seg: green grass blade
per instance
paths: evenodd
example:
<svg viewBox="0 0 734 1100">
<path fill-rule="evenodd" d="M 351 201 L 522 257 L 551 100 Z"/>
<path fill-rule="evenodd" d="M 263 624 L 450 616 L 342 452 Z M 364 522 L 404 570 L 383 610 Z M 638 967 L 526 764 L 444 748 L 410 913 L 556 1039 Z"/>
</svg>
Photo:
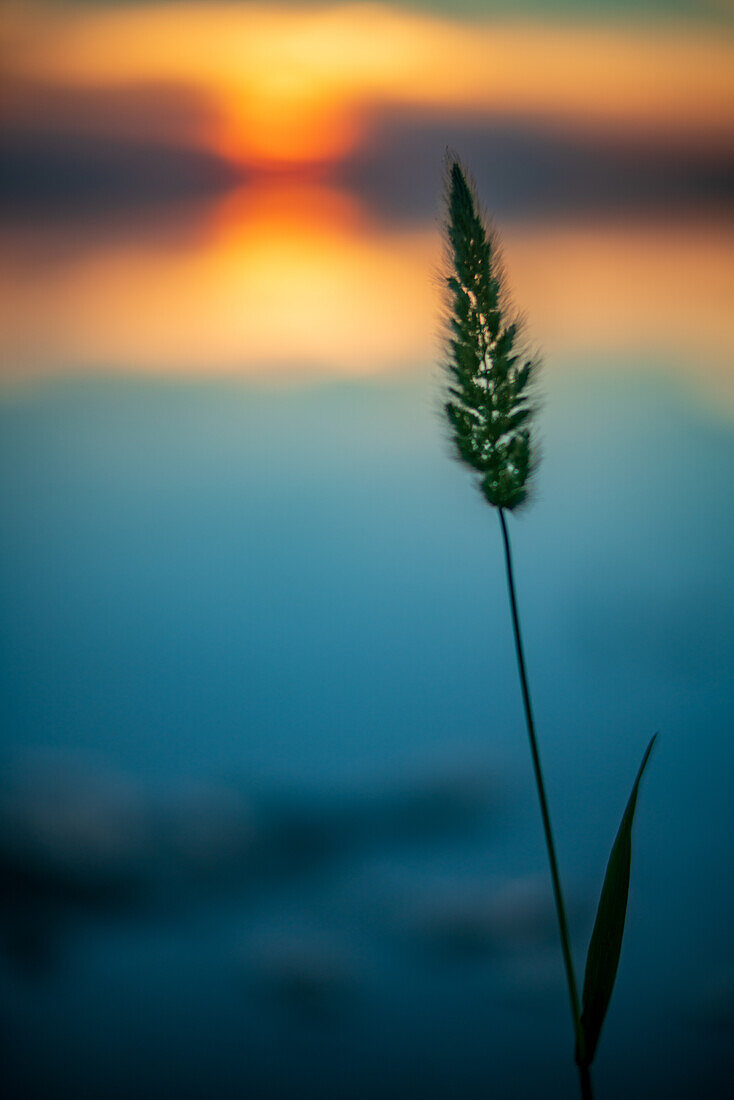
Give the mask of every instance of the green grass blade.
<svg viewBox="0 0 734 1100">
<path fill-rule="evenodd" d="M 627 906 L 631 863 L 631 834 L 640 781 L 657 735 L 652 737 L 644 755 L 610 855 L 587 958 L 583 992 L 581 1026 L 583 1049 L 577 1049 L 577 1062 L 590 1066 L 594 1056 L 614 986 L 622 944 Z"/>
</svg>

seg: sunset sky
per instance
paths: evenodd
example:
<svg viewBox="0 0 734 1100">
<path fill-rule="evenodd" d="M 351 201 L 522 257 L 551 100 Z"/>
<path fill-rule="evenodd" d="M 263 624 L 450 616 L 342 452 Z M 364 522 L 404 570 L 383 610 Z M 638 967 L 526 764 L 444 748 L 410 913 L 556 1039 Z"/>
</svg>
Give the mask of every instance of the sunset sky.
<svg viewBox="0 0 734 1100">
<path fill-rule="evenodd" d="M 276 4 L 177 4 L 67 7 L 10 20 L 6 31 L 11 122 L 202 144 L 238 162 L 273 167 L 338 159 L 356 146 L 373 119 L 390 110 L 538 118 L 567 124 L 626 129 L 660 136 L 687 134 L 702 140 L 730 137 L 734 128 L 734 47 L 717 27 L 646 23 L 636 27 L 620 24 L 461 21 L 444 15 L 373 4 L 285 7 Z"/>
<path fill-rule="evenodd" d="M 598 338 L 611 349 L 631 339 L 643 345 L 706 351 L 709 367 L 721 375 L 734 345 L 728 302 L 732 289 L 731 183 L 734 176 L 734 43 L 726 4 L 669 4 L 585 6 L 549 5 L 214 4 L 194 3 L 10 5 L 4 25 L 2 129 L 7 161 L 2 239 L 4 374 L 14 376 L 77 369 L 289 370 L 368 371 L 435 358 L 441 158 L 448 145 L 465 157 L 506 237 L 508 269 L 541 343 L 580 355 Z M 690 277 L 684 285 L 674 272 L 681 255 Z"/>
</svg>

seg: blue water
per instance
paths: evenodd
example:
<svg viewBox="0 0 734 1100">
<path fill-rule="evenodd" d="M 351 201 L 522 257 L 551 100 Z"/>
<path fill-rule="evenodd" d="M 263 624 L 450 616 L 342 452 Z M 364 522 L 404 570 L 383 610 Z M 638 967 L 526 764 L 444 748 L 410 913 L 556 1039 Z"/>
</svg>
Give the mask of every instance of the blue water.
<svg viewBox="0 0 734 1100">
<path fill-rule="evenodd" d="M 513 655 L 498 524 L 449 452 L 430 370 L 385 379 L 276 385 L 231 381 L 76 380 L 7 391 L 0 402 L 3 782 L 0 791 L 5 874 L 0 965 L 5 1078 L 12 1097 L 488 1097 L 574 1096 L 569 1019 Z M 540 424 L 544 452 L 533 507 L 510 521 L 530 678 L 580 967 L 606 860 L 642 751 L 655 729 L 661 733 L 643 785 L 635 829 L 631 899 L 620 975 L 595 1066 L 598 1097 L 729 1097 L 733 1085 L 734 959 L 731 862 L 734 668 L 734 417 L 705 401 L 663 365 L 597 363 L 548 375 Z"/>
</svg>

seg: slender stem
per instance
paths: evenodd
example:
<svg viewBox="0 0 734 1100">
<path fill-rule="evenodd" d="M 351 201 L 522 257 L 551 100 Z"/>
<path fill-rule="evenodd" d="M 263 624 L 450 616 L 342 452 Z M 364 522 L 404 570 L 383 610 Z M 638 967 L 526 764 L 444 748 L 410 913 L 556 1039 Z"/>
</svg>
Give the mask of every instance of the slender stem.
<svg viewBox="0 0 734 1100">
<path fill-rule="evenodd" d="M 511 608 L 518 666 L 536 784 L 550 866 L 554 898 L 558 921 L 576 1042 L 577 1058 L 583 1100 L 592 1100 L 590 1069 L 585 1063 L 579 998 L 570 946 L 570 940 L 565 907 L 542 771 L 532 712 L 516 598 L 510 541 L 503 509 L 498 508 L 504 546 L 508 586 Z"/>
<path fill-rule="evenodd" d="M 579 1063 L 579 1070 L 582 1100 L 593 1100 L 593 1096 L 590 1069 L 589 1065 L 585 1063 Z"/>
</svg>

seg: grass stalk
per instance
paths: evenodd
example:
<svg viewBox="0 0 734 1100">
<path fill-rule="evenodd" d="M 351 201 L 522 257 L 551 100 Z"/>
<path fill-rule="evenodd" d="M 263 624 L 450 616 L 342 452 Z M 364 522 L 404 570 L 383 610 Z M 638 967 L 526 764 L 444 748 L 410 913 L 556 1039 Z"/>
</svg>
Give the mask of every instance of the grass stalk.
<svg viewBox="0 0 734 1100">
<path fill-rule="evenodd" d="M 498 510 L 503 539 L 508 590 L 511 609 L 516 653 L 534 773 L 550 867 L 554 899 L 557 916 L 577 1050 L 579 1054 L 578 1065 L 582 1100 L 593 1100 L 590 1069 L 584 1060 L 584 1039 L 581 1024 L 580 1003 L 571 950 L 567 917 L 543 775 L 532 710 L 516 596 L 511 546 L 504 510 L 501 506 Z"/>
<path fill-rule="evenodd" d="M 497 241 L 478 210 L 474 190 L 456 158 L 448 158 L 446 235 L 449 265 L 446 276 L 446 359 L 447 385 L 445 410 L 452 432 L 456 457 L 473 471 L 484 500 L 498 511 L 502 533 L 516 653 L 532 760 L 549 862 L 575 1037 L 575 1060 L 578 1068 L 582 1100 L 593 1100 L 590 1070 L 616 978 L 624 930 L 630 879 L 632 826 L 640 781 L 655 740 L 654 735 L 645 752 L 609 859 L 586 961 L 582 1003 L 575 976 L 565 905 L 532 711 L 516 596 L 511 546 L 505 513 L 524 507 L 528 499 L 530 481 L 537 464 L 537 450 L 530 431 L 536 407 L 532 390 L 540 361 L 524 348 L 521 320 L 508 305 Z"/>
</svg>

